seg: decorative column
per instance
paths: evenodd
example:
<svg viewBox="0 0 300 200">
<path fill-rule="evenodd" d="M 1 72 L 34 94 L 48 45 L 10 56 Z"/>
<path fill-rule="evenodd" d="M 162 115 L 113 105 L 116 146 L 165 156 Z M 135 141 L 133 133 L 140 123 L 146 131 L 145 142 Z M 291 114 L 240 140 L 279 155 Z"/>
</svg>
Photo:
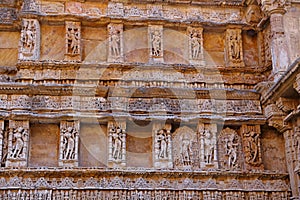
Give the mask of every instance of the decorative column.
<svg viewBox="0 0 300 200">
<path fill-rule="evenodd" d="M 60 136 L 59 157 L 59 166 L 68 167 L 77 167 L 78 165 L 78 158 L 79 150 L 78 152 L 79 144 L 79 137 L 80 123 L 79 121 L 75 121 L 71 120 L 73 121 L 61 121 L 60 128 Z"/>
<path fill-rule="evenodd" d="M 187 30 L 188 39 L 189 43 L 189 60 L 191 64 L 196 64 L 203 65 L 205 64 L 204 57 L 203 38 L 203 28 L 200 27 L 196 28 L 188 27 Z"/>
<path fill-rule="evenodd" d="M 18 58 L 21 60 L 39 60 L 40 54 L 40 27 L 39 23 L 37 19 L 22 19 L 22 27 L 20 40 L 19 45 L 19 51 Z"/>
<path fill-rule="evenodd" d="M 149 25 L 148 29 L 148 33 L 149 53 L 150 63 L 163 63 L 163 26 L 161 25 Z"/>
<path fill-rule="evenodd" d="M 15 121 L 11 120 L 10 122 L 9 120 L 9 126 L 8 147 L 8 152 L 6 164 L 7 167 L 26 167 L 27 165 L 28 153 L 29 130 L 29 121 Z"/>
<path fill-rule="evenodd" d="M 108 58 L 108 62 L 122 62 L 124 61 L 123 44 L 123 24 L 115 24 L 111 23 L 108 25 L 109 41 Z"/>
<path fill-rule="evenodd" d="M 200 168 L 203 169 L 216 168 L 218 167 L 217 152 L 217 141 L 216 137 L 217 133 L 217 125 L 215 124 L 206 124 L 199 122 L 198 127 L 198 131 L 200 138 Z"/>
<path fill-rule="evenodd" d="M 247 125 L 243 124 L 241 128 L 242 139 L 243 143 L 244 161 L 244 167 L 248 170 L 263 170 L 264 168 L 262 161 L 261 150 L 260 133 L 261 135 L 260 126 L 261 125 Z"/>
<path fill-rule="evenodd" d="M 153 151 L 153 155 L 154 167 L 157 168 L 173 168 L 172 155 L 172 151 L 171 130 L 171 124 L 166 124 L 164 125 L 156 121 L 153 125 Z"/>
<path fill-rule="evenodd" d="M 272 75 L 274 79 L 274 81 L 276 81 L 284 74 L 288 67 L 290 62 L 287 40 L 284 28 L 283 20 L 283 16 L 286 12 L 285 7 L 285 1 L 277 0 L 272 1 L 270 0 L 263 0 L 262 3 L 262 10 L 270 17 L 271 35 L 271 43 L 272 65 L 273 69 L 272 71 Z"/>
<path fill-rule="evenodd" d="M 125 121 L 119 122 L 115 122 L 112 121 L 108 122 L 108 166 L 113 168 L 124 167 L 126 166 L 126 123 Z"/>
<path fill-rule="evenodd" d="M 230 66 L 244 66 L 243 57 L 242 36 L 241 38 L 241 29 L 237 28 L 230 28 L 226 30 L 226 49 L 225 53 L 226 57 L 225 60 L 227 65 Z"/>
<path fill-rule="evenodd" d="M 70 61 L 81 61 L 81 23 L 79 22 L 73 22 L 67 21 L 65 22 L 66 32 L 66 47 L 65 60 Z"/>
</svg>

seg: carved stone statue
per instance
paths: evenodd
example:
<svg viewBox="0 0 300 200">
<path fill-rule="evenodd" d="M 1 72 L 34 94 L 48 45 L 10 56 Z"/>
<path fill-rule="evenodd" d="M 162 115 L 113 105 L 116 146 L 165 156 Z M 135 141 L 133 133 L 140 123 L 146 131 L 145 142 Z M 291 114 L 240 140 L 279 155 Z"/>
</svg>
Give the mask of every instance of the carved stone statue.
<svg viewBox="0 0 300 200">
<path fill-rule="evenodd" d="M 40 41 L 40 33 L 39 24 L 37 20 L 33 19 L 23 19 L 23 23 L 21 33 L 19 49 L 19 59 L 34 60 L 38 59 L 40 50 L 39 51 Z"/>
<path fill-rule="evenodd" d="M 149 26 L 149 40 L 150 58 L 151 60 L 149 61 L 159 62 L 163 61 L 163 27 L 158 25 L 153 25 Z"/>
<path fill-rule="evenodd" d="M 241 31 L 240 29 L 227 29 L 226 33 L 226 37 L 227 55 L 228 55 L 227 58 L 228 64 L 233 65 L 239 64 L 240 65 L 242 64 L 243 66 L 243 55 Z"/>
<path fill-rule="evenodd" d="M 63 159 L 74 159 L 75 157 L 75 138 L 78 132 L 72 127 L 68 127 L 67 129 L 63 129 L 62 131 L 63 137 Z"/>
<path fill-rule="evenodd" d="M 108 165 L 111 167 L 116 167 L 125 166 L 126 164 L 126 134 L 125 130 L 126 126 L 126 123 L 118 122 L 109 122 L 108 127 Z"/>
<path fill-rule="evenodd" d="M 28 135 L 27 130 L 26 130 L 22 127 L 18 127 L 17 129 L 13 130 L 13 147 L 11 153 L 10 158 L 16 158 L 14 159 L 22 158 L 23 151 L 25 139 Z"/>
<path fill-rule="evenodd" d="M 168 146 L 167 137 L 166 130 L 161 129 L 161 130 L 158 131 L 158 135 L 157 138 L 158 136 L 159 148 L 159 158 L 167 158 L 168 150 Z"/>
<path fill-rule="evenodd" d="M 112 23 L 108 25 L 109 37 L 109 44 L 108 61 L 111 62 L 119 62 L 123 61 L 123 24 L 114 24 Z"/>
<path fill-rule="evenodd" d="M 241 155 L 242 148 L 241 141 L 240 137 L 235 130 L 228 128 L 224 128 L 221 132 L 219 136 L 218 143 L 218 148 L 219 160 L 221 167 L 227 169 L 232 170 L 236 170 L 241 168 Z"/>
<path fill-rule="evenodd" d="M 247 133 L 244 135 L 245 139 L 245 144 L 244 142 L 245 148 L 245 156 L 246 162 L 251 163 L 249 164 L 254 164 L 258 161 L 259 157 L 259 143 L 258 139 L 259 135 L 253 131 L 249 131 L 251 132 Z"/>
<path fill-rule="evenodd" d="M 78 153 L 79 133 L 79 121 L 63 121 L 61 122 L 60 141 L 60 159 L 59 164 L 63 166 L 77 166 L 78 164 Z"/>
<path fill-rule="evenodd" d="M 81 59 L 81 47 L 80 43 L 81 39 L 81 31 L 80 22 L 71 22 L 67 21 L 66 24 L 66 50 L 65 59 L 67 60 L 71 60 L 80 61 Z"/>
</svg>

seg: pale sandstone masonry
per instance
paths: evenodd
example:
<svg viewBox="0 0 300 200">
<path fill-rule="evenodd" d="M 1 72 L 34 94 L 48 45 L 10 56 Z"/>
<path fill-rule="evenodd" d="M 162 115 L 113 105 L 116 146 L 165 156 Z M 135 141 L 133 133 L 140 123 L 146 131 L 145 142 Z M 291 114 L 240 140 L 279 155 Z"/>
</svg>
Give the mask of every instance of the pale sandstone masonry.
<svg viewBox="0 0 300 200">
<path fill-rule="evenodd" d="M 299 97 L 300 91 L 300 5 L 298 0 L 245 0 L 210 1 L 206 0 L 187 1 L 181 0 L 158 1 L 136 0 L 123 1 L 63 0 L 1 0 L 0 5 L 0 170 L 0 199 L 200 199 L 210 200 L 215 199 L 299 199 L 300 139 Z"/>
</svg>

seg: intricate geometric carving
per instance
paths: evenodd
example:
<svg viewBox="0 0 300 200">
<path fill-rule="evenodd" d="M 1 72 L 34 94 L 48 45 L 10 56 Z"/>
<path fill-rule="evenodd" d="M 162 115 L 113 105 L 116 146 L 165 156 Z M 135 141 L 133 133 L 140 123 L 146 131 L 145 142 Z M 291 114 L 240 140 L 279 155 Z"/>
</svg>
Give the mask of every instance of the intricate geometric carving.
<svg viewBox="0 0 300 200">
<path fill-rule="evenodd" d="M 78 121 L 61 121 L 60 128 L 60 144 L 59 148 L 60 152 L 59 159 L 59 166 L 74 167 L 78 166 L 78 154 L 79 138 L 79 134 L 80 126 L 79 128 L 80 122 Z"/>
<path fill-rule="evenodd" d="M 199 167 L 198 154 L 198 148 L 197 135 L 195 131 L 194 131 L 190 128 L 186 126 L 178 128 L 172 135 L 173 146 L 177 148 L 173 148 L 173 156 L 174 166 L 175 168 L 184 169 L 198 168 Z"/>
<path fill-rule="evenodd" d="M 219 163 L 221 168 L 229 170 L 238 170 L 242 168 L 241 163 L 242 159 L 241 152 L 242 152 L 241 141 L 240 137 L 235 130 L 231 129 L 227 127 L 227 128 L 223 129 L 220 134 L 218 139 L 218 143 Z"/>
<path fill-rule="evenodd" d="M 17 18 L 16 12 L 14 8 L 9 8 L 1 7 L 0 10 L 0 24 L 12 24 Z"/>
<path fill-rule="evenodd" d="M 149 39 L 150 60 L 150 62 L 163 62 L 163 26 L 157 25 L 150 25 L 148 29 Z"/>
<path fill-rule="evenodd" d="M 34 19 L 23 19 L 22 21 L 22 25 L 21 36 L 19 44 L 19 59 L 22 60 L 38 60 L 40 55 L 40 26 L 38 20 Z"/>
<path fill-rule="evenodd" d="M 29 121 L 11 121 L 13 120 L 9 121 L 9 128 L 8 149 L 8 153 L 7 157 L 6 166 L 13 167 L 26 167 L 27 165 L 28 151 L 29 131 Z"/>
<path fill-rule="evenodd" d="M 108 58 L 108 62 L 122 62 L 124 58 L 123 57 L 123 24 L 112 24 L 112 23 L 108 25 L 109 39 L 109 45 Z"/>
<path fill-rule="evenodd" d="M 67 21 L 66 24 L 66 51 L 65 58 L 66 60 L 75 61 L 81 61 L 81 31 L 80 22 L 73 22 Z"/>
<path fill-rule="evenodd" d="M 171 168 L 173 167 L 172 158 L 172 151 L 171 130 L 171 126 L 170 124 L 166 124 L 164 128 L 162 124 L 156 123 L 153 126 L 153 135 L 154 141 L 153 145 L 154 147 L 153 151 L 154 155 L 154 167 L 157 168 Z"/>
<path fill-rule="evenodd" d="M 189 27 L 187 30 L 188 34 L 189 44 L 189 55 L 190 63 L 197 64 L 204 64 L 203 39 L 203 29 L 201 28 L 195 28 Z"/>
<path fill-rule="evenodd" d="M 109 122 L 108 125 L 108 166 L 111 167 L 125 167 L 126 165 L 126 122 Z"/>
<path fill-rule="evenodd" d="M 108 7 L 108 12 L 107 10 L 108 15 L 113 16 L 124 16 L 124 7 L 123 3 L 119 3 L 109 2 Z"/>
<path fill-rule="evenodd" d="M 252 126 L 242 125 L 241 130 L 243 137 L 243 145 L 245 160 L 245 167 L 248 169 L 263 169 L 261 153 L 260 131 L 260 126 L 258 125 Z"/>
<path fill-rule="evenodd" d="M 38 3 L 37 4 L 36 0 L 24 0 L 22 7 L 22 11 L 25 12 L 38 12 L 40 11 L 40 7 Z"/>
<path fill-rule="evenodd" d="M 242 66 L 244 65 L 243 60 L 243 51 L 242 44 L 241 29 L 227 29 L 226 32 L 226 60 L 228 65 L 233 66 Z"/>
</svg>

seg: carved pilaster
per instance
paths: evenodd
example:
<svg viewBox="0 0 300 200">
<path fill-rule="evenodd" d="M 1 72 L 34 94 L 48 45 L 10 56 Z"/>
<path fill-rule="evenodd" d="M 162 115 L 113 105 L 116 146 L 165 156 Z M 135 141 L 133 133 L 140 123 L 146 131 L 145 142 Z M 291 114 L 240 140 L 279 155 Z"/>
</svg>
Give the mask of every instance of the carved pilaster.
<svg viewBox="0 0 300 200">
<path fill-rule="evenodd" d="M 59 156 L 59 166 L 70 167 L 77 167 L 78 165 L 78 157 L 79 151 L 78 153 L 79 143 L 79 138 L 80 122 L 78 121 L 61 121 L 60 128 L 60 135 Z"/>
<path fill-rule="evenodd" d="M 109 62 L 123 62 L 124 58 L 123 51 L 123 24 L 114 24 L 112 23 L 108 25 L 109 39 L 108 63 Z"/>
<path fill-rule="evenodd" d="M 200 165 L 201 169 L 218 168 L 217 151 L 217 125 L 215 124 L 204 124 L 200 122 L 199 122 L 198 126 L 198 130 L 200 143 Z"/>
<path fill-rule="evenodd" d="M 65 21 L 66 33 L 66 47 L 65 60 L 72 61 L 81 61 L 81 26 L 80 22 L 73 22 L 67 21 L 66 23 Z"/>
<path fill-rule="evenodd" d="M 8 152 L 6 164 L 7 167 L 26 167 L 27 165 L 28 153 L 29 131 L 29 121 L 15 121 L 11 120 L 10 122 L 9 120 L 9 126 L 8 147 Z"/>
<path fill-rule="evenodd" d="M 118 167 L 125 167 L 126 165 L 126 122 L 114 122 L 110 121 L 109 123 L 108 121 L 108 166 L 113 168 Z"/>
<path fill-rule="evenodd" d="M 153 137 L 154 139 L 153 144 L 154 150 L 153 148 L 154 166 L 156 168 L 171 168 L 173 167 L 172 158 L 172 151 L 171 130 L 171 124 L 167 124 L 164 126 L 160 123 L 154 123 L 153 126 Z"/>
<path fill-rule="evenodd" d="M 163 26 L 159 25 L 149 25 L 148 30 L 149 50 L 149 54 L 150 62 L 157 62 L 162 63 L 163 61 Z"/>
<path fill-rule="evenodd" d="M 227 29 L 226 32 L 226 61 L 227 65 L 234 66 L 244 66 L 243 57 L 242 39 L 241 34 L 241 29 L 233 28 L 235 29 Z"/>
<path fill-rule="evenodd" d="M 260 126 L 258 125 L 242 125 L 241 129 L 243 145 L 244 159 L 245 163 L 244 165 L 247 170 L 263 170 L 262 158 L 261 153 L 261 148 L 260 133 L 261 135 Z"/>
<path fill-rule="evenodd" d="M 19 45 L 19 51 L 18 58 L 21 60 L 38 60 L 40 56 L 40 26 L 38 20 L 34 19 L 23 19 L 22 22 L 22 27 L 20 40 Z"/>
<path fill-rule="evenodd" d="M 205 63 L 204 58 L 203 39 L 203 28 L 194 28 L 190 27 L 187 29 L 187 33 L 189 42 L 189 59 L 191 64 L 199 64 L 204 65 Z"/>
</svg>

